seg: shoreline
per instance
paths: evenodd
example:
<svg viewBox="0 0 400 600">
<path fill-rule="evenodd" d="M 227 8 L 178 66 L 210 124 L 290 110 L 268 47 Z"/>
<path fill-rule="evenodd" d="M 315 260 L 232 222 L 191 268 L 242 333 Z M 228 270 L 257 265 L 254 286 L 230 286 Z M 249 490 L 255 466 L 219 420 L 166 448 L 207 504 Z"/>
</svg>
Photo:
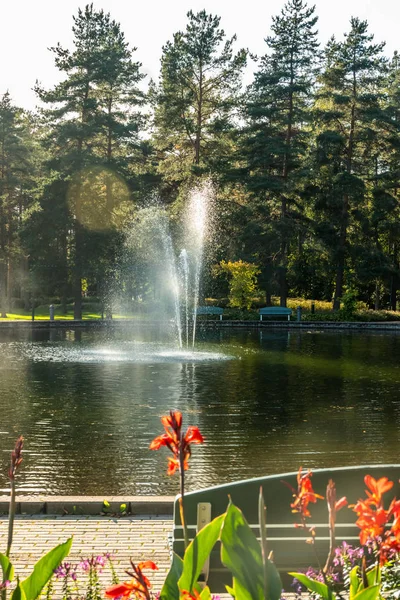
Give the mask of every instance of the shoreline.
<svg viewBox="0 0 400 600">
<path fill-rule="evenodd" d="M 374 322 L 352 321 L 345 322 L 335 321 L 272 321 L 237 321 L 230 320 L 222 321 L 211 320 L 207 321 L 198 321 L 198 329 L 225 329 L 229 328 L 254 329 L 312 330 L 350 330 L 361 331 L 365 330 L 400 331 L 400 321 L 380 321 Z M 16 329 L 27 330 L 40 329 L 44 330 L 49 329 L 101 328 L 138 327 L 158 327 L 166 324 L 166 321 L 150 321 L 131 319 L 93 320 L 37 320 L 16 320 L 0 321 L 0 329 L 11 330 Z"/>
<path fill-rule="evenodd" d="M 52 515 L 73 516 L 94 515 L 108 517 L 117 517 L 137 515 L 172 515 L 175 496 L 54 496 L 26 496 L 16 495 L 16 515 Z M 0 515 L 7 515 L 9 508 L 9 496 L 0 495 Z M 122 516 L 120 508 L 123 503 L 128 507 Z M 105 500 L 109 505 L 105 513 L 102 507 Z"/>
</svg>

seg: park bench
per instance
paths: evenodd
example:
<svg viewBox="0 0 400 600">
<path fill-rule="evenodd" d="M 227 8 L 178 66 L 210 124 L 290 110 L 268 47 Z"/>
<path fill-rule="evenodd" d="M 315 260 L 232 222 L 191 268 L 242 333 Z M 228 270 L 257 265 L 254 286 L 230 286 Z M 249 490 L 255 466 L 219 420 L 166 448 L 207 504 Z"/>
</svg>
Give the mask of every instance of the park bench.
<svg viewBox="0 0 400 600">
<path fill-rule="evenodd" d="M 296 472 L 240 481 L 188 493 L 185 496 L 185 511 L 190 540 L 194 537 L 195 533 L 210 521 L 225 511 L 228 504 L 228 496 L 241 509 L 255 534 L 259 537 L 258 514 L 258 500 L 260 487 L 262 487 L 267 511 L 267 527 L 268 549 L 273 551 L 274 561 L 281 574 L 284 587 L 290 585 L 292 578 L 287 575 L 291 571 L 305 570 L 310 566 L 317 568 L 315 556 L 312 546 L 305 541 L 310 537 L 304 530 L 294 527 L 294 522 L 299 522 L 298 515 L 291 513 L 290 504 L 293 500 L 291 491 L 283 482 L 289 483 L 293 488 L 297 489 Z M 400 465 L 374 465 L 314 470 L 312 477 L 314 491 L 325 497 L 327 484 L 330 478 L 336 483 L 337 499 L 346 496 L 350 504 L 366 496 L 365 492 L 364 475 L 369 474 L 377 479 L 386 476 L 395 483 L 392 490 L 385 495 L 388 505 L 393 497 L 400 498 Z M 316 527 L 316 546 L 321 563 L 325 562 L 329 547 L 328 511 L 325 500 L 318 500 L 316 504 L 309 504 L 312 518 L 307 521 Z M 213 592 L 217 593 L 225 590 L 225 584 L 231 584 L 231 575 L 223 566 L 220 559 L 220 549 L 218 543 L 211 554 L 209 563 L 205 565 L 201 579 L 207 582 Z M 337 545 L 345 541 L 354 546 L 359 546 L 359 529 L 355 524 L 357 516 L 350 508 L 346 507 L 337 513 L 336 537 Z M 180 521 L 178 495 L 174 504 L 174 525 L 172 543 L 172 550 L 183 557 L 184 549 L 183 533 Z"/>
<path fill-rule="evenodd" d="M 266 307 L 259 309 L 260 319 L 261 322 L 263 320 L 263 316 L 274 316 L 272 317 L 281 316 L 287 316 L 288 321 L 290 321 L 290 317 L 292 313 L 292 310 L 288 308 L 284 307 L 278 307 L 275 306 L 271 307 Z"/>
<path fill-rule="evenodd" d="M 198 306 L 196 310 L 196 314 L 199 315 L 219 315 L 220 320 L 222 321 L 222 318 L 224 310 L 223 308 L 212 306 Z"/>
</svg>

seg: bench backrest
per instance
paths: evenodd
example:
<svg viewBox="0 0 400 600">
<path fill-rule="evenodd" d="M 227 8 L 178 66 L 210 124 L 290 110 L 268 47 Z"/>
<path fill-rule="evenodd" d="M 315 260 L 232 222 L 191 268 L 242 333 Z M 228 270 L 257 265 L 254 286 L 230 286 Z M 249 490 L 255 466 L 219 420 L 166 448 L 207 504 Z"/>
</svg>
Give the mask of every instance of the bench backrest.
<svg viewBox="0 0 400 600">
<path fill-rule="evenodd" d="M 262 485 L 267 512 L 268 549 L 274 551 L 274 561 L 281 573 L 284 582 L 288 583 L 287 573 L 312 566 L 316 567 L 314 549 L 306 541 L 310 536 L 302 530 L 294 527 L 294 523 L 298 521 L 298 516 L 291 513 L 292 492 L 282 481 L 289 483 L 293 488 L 297 489 L 296 472 L 240 481 L 185 494 L 185 512 L 188 525 L 190 540 L 195 536 L 197 523 L 197 508 L 200 503 L 211 503 L 211 519 L 226 511 L 229 495 L 243 513 L 258 538 L 258 499 L 260 487 Z M 335 482 L 338 499 L 346 495 L 350 504 L 365 496 L 364 475 L 369 474 L 377 479 L 386 476 L 395 483 L 392 490 L 385 495 L 388 503 L 394 497 L 400 498 L 400 465 L 373 465 L 339 468 L 313 470 L 312 481 L 314 490 L 325 497 L 327 483 L 331 478 Z M 321 562 L 325 562 L 329 546 L 328 512 L 325 500 L 320 500 L 315 504 L 310 505 L 311 518 L 310 525 L 316 525 L 317 546 Z M 346 507 L 338 513 L 336 535 L 337 545 L 344 541 L 356 546 L 359 545 L 359 530 L 355 523 L 357 516 L 350 508 Z M 220 562 L 220 549 L 216 546 L 210 558 L 208 582 L 213 592 L 224 591 L 224 585 L 230 581 L 230 575 Z M 184 551 L 183 534 L 180 522 L 178 497 L 174 505 L 174 521 L 173 550 L 182 556 Z"/>
<path fill-rule="evenodd" d="M 199 315 L 222 315 L 224 311 L 224 309 L 219 307 L 209 306 L 201 306 L 197 307 L 196 312 Z"/>
<path fill-rule="evenodd" d="M 273 306 L 275 307 L 268 307 L 260 308 L 259 310 L 259 314 L 262 315 L 291 315 L 293 311 L 289 308 L 283 307 L 279 307 Z"/>
</svg>

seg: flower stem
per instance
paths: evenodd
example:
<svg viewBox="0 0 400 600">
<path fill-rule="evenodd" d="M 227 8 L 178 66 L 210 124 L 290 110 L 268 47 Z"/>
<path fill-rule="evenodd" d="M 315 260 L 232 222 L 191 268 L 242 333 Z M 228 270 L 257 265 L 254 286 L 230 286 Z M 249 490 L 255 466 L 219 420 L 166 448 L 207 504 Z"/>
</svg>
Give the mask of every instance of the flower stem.
<svg viewBox="0 0 400 600">
<path fill-rule="evenodd" d="M 15 514 L 16 507 L 15 486 L 15 481 L 13 477 L 10 481 L 11 486 L 11 490 L 9 508 L 9 515 L 8 536 L 6 556 L 9 557 L 11 549 L 13 538 L 13 534 Z"/>
<path fill-rule="evenodd" d="M 185 551 L 189 544 L 189 540 L 184 508 L 184 485 L 185 481 L 184 466 L 184 458 L 182 448 L 182 443 L 180 444 L 179 459 L 180 486 L 180 497 L 179 502 L 181 523 L 183 528 Z"/>
</svg>

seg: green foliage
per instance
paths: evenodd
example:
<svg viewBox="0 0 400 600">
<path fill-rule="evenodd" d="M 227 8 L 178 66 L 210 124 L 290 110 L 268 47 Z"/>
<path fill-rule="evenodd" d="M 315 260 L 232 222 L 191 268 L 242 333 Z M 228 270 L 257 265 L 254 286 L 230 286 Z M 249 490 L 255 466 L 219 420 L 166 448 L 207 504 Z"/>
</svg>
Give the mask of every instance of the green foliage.
<svg viewBox="0 0 400 600">
<path fill-rule="evenodd" d="M 261 272 L 256 265 L 240 260 L 235 262 L 229 261 L 221 261 L 217 269 L 227 274 L 229 278 L 229 298 L 230 306 L 240 308 L 250 309 L 253 298 L 257 291 L 257 275 Z"/>
<path fill-rule="evenodd" d="M 229 504 L 221 532 L 221 559 L 223 563 L 231 572 L 233 576 L 233 589 L 235 593 L 235 597 L 241 600 L 279 600 L 282 589 L 279 574 L 271 561 L 266 561 L 267 574 L 266 587 L 264 580 L 264 571 L 263 560 L 260 545 L 240 510 L 231 503 Z"/>
<path fill-rule="evenodd" d="M 72 545 L 72 537 L 70 539 L 52 549 L 35 564 L 32 574 L 28 578 L 21 582 L 19 582 L 17 589 L 20 588 L 26 600 L 36 600 L 52 576 L 55 570 L 69 553 Z M 18 591 L 16 598 L 14 598 L 15 590 L 10 600 L 18 600 Z"/>
<path fill-rule="evenodd" d="M 180 596 L 180 590 L 179 592 L 178 582 L 183 572 L 183 561 L 175 552 L 172 557 L 172 561 L 171 566 L 163 585 L 160 595 L 160 600 L 179 600 Z"/>
<path fill-rule="evenodd" d="M 161 154 L 161 160 L 158 167 L 166 182 L 184 182 L 192 175 L 198 175 L 211 167 L 228 152 L 230 147 L 228 134 L 232 126 L 232 120 L 240 86 L 241 73 L 246 63 L 247 52 L 243 49 L 234 54 L 233 48 L 236 36 L 225 40 L 225 33 L 220 27 L 220 17 L 209 14 L 204 9 L 196 14 L 191 11 L 187 13 L 188 22 L 185 31 L 175 33 L 172 41 L 168 41 L 163 48 L 161 60 L 161 73 L 159 85 L 151 86 L 150 95 L 154 109 L 155 143 Z"/>
<path fill-rule="evenodd" d="M 348 288 L 345 292 L 342 297 L 343 306 L 341 310 L 342 315 L 344 319 L 350 319 L 353 317 L 357 307 L 357 294 L 354 289 Z"/>
<path fill-rule="evenodd" d="M 178 586 L 181 591 L 186 590 L 190 592 L 194 589 L 196 589 L 196 585 L 203 566 L 220 536 L 221 528 L 225 518 L 224 514 L 218 517 L 201 529 L 186 549 L 183 564 L 183 569 L 182 574 L 178 582 Z"/>
</svg>

